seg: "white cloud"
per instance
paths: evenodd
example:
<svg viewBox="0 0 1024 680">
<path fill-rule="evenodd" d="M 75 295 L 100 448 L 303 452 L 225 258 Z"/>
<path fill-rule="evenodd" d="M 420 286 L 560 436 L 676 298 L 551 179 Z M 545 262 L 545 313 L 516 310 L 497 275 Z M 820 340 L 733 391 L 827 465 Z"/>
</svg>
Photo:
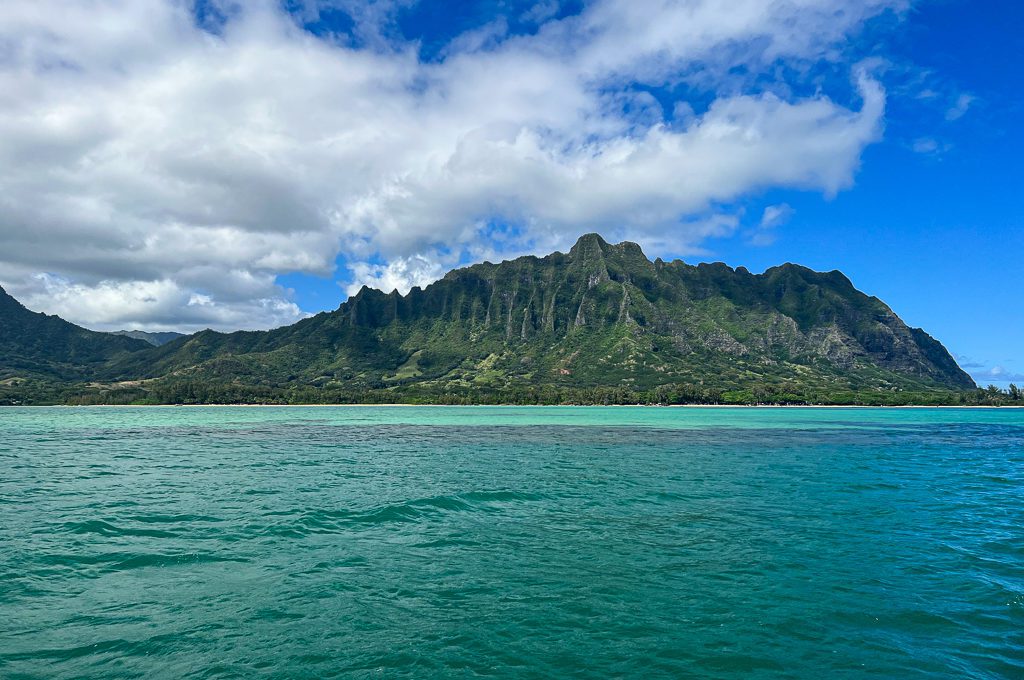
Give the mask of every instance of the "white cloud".
<svg viewBox="0 0 1024 680">
<path fill-rule="evenodd" d="M 781 204 L 768 206 L 764 209 L 760 223 L 761 229 L 771 229 L 781 225 L 788 221 L 794 213 L 792 207 L 785 203 Z"/>
<path fill-rule="evenodd" d="M 935 139 L 926 137 L 913 140 L 912 148 L 915 153 L 927 154 L 936 153 L 939 149 L 939 143 Z"/>
<path fill-rule="evenodd" d="M 405 292 L 415 286 L 422 287 L 436 280 L 445 273 L 443 266 L 435 259 L 420 254 L 409 257 L 398 257 L 385 264 L 355 263 L 352 267 L 355 282 L 346 287 L 346 294 L 352 296 L 365 285 L 387 292 L 394 290 Z"/>
<path fill-rule="evenodd" d="M 1016 372 L 1010 369 L 998 365 L 987 369 L 970 371 L 970 375 L 978 385 L 983 386 L 990 384 L 1000 385 L 1015 382 L 1019 383 L 1024 381 L 1024 374 Z"/>
<path fill-rule="evenodd" d="M 289 323 L 306 315 L 294 304 L 278 298 L 247 297 L 227 303 L 217 301 L 209 295 L 184 289 L 173 281 L 167 279 L 152 281 L 102 281 L 90 286 L 74 283 L 53 274 L 37 274 L 19 289 L 20 301 L 29 309 L 46 311 L 70 319 L 88 319 L 90 328 L 97 330 L 115 330 L 145 327 L 152 330 L 174 330 L 190 332 L 212 327 L 243 329 L 267 328 Z"/>
<path fill-rule="evenodd" d="M 508 36 L 501 21 L 452 42 L 441 60 L 421 62 L 414 44 L 388 41 L 387 23 L 402 2 L 330 2 L 356 15 L 361 49 L 341 36 L 314 37 L 269 1 L 233 6 L 214 35 L 197 26 L 187 3 L 176 0 L 40 0 L 0 6 L 0 282 L 36 308 L 96 327 L 256 327 L 291 322 L 302 314 L 274 278 L 288 272 L 330 273 L 339 252 L 351 262 L 355 282 L 403 289 L 435 278 L 462 253 L 502 255 L 569 245 L 582 230 L 630 236 L 651 247 L 697 252 L 703 239 L 735 231 L 735 218 L 708 218 L 717 205 L 765 188 L 781 186 L 834 193 L 851 185 L 863 149 L 881 135 L 886 93 L 867 73 L 854 74 L 861 103 L 854 109 L 821 94 L 801 98 L 713 85 L 732 66 L 837 59 L 845 38 L 871 16 L 906 5 L 902 0 L 741 0 L 726 10 L 712 0 L 592 3 L 580 17 L 546 21 L 533 36 Z M 634 80 L 656 85 L 682 78 L 717 93 L 708 109 L 665 126 L 658 101 L 633 91 Z M 493 220 L 517 225 L 516 238 L 493 241 L 482 227 Z M 313 17 L 328 3 L 304 2 L 305 18 Z M 693 112 L 682 100 L 674 109 Z"/>
<path fill-rule="evenodd" d="M 748 234 L 748 241 L 751 245 L 760 246 L 772 245 L 777 239 L 777 228 L 789 221 L 795 212 L 793 208 L 786 203 L 766 206 L 758 225 Z"/>
<path fill-rule="evenodd" d="M 555 16 L 558 12 L 560 8 L 560 3 L 556 0 L 543 0 L 533 5 L 529 10 L 522 15 L 522 20 L 534 23 L 542 23 Z"/>
<path fill-rule="evenodd" d="M 946 112 L 945 116 L 947 121 L 954 121 L 963 117 L 967 112 L 975 99 L 972 95 L 966 94 L 960 94 L 954 103 Z"/>
<path fill-rule="evenodd" d="M 974 359 L 966 355 L 953 353 L 953 355 L 959 366 L 964 369 L 977 369 L 984 368 L 985 364 Z"/>
</svg>

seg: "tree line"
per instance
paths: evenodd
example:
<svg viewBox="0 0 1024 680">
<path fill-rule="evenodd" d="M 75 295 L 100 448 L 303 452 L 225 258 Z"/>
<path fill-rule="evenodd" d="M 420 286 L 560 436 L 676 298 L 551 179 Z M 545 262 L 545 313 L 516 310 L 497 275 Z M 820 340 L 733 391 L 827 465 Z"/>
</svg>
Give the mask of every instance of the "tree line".
<svg viewBox="0 0 1024 680">
<path fill-rule="evenodd" d="M 899 391 L 841 389 L 834 390 L 789 388 L 774 385 L 755 385 L 742 389 L 727 390 L 684 384 L 668 384 L 649 389 L 606 386 L 587 387 L 546 385 L 493 387 L 419 384 L 385 388 L 348 389 L 331 387 L 254 385 L 244 383 L 186 379 L 150 383 L 145 386 L 117 387 L 65 385 L 27 381 L 14 385 L 0 386 L 0 405 L 41 404 L 95 405 L 220 404 L 380 404 L 511 405 L 843 405 L 888 406 L 918 405 L 931 406 L 1024 406 L 1024 391 L 1014 384 L 1003 390 L 993 386 L 965 391 L 939 390 Z"/>
</svg>

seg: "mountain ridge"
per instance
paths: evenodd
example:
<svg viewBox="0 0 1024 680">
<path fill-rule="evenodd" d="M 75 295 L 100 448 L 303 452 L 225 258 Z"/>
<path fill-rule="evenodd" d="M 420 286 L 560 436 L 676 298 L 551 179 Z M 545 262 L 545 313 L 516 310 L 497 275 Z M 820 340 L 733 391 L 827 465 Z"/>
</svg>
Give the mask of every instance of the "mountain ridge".
<svg viewBox="0 0 1024 680">
<path fill-rule="evenodd" d="M 840 394 L 971 390 L 976 386 L 940 343 L 922 330 L 908 327 L 881 299 L 863 294 L 841 271 L 819 272 L 789 262 L 752 275 L 745 267 L 648 259 L 639 245 L 629 242 L 610 244 L 597 234 L 586 234 L 566 253 L 528 255 L 498 263 L 483 262 L 455 269 L 427 286 L 401 294 L 364 287 L 333 309 L 269 331 L 200 332 L 156 346 L 132 347 L 92 363 L 63 379 L 88 379 L 111 389 L 164 390 L 160 399 L 174 401 L 187 384 L 186 399 L 273 399 L 350 400 L 359 395 L 381 401 L 491 398 L 550 390 L 629 393 L 678 391 L 709 401 L 728 393 L 749 401 L 771 394 L 812 401 Z"/>
<path fill-rule="evenodd" d="M 142 340 L 89 330 L 71 323 L 57 316 L 30 311 L 0 286 L 0 378 L 33 376 L 47 379 L 66 380 L 85 379 L 102 366 L 124 354 L 143 350 L 151 346 Z"/>
<path fill-rule="evenodd" d="M 908 328 L 887 305 L 854 289 L 852 282 L 838 270 L 822 273 L 789 262 L 756 274 L 719 263 L 692 265 L 679 261 L 649 260 L 636 243 L 609 244 L 597 234 L 587 234 L 567 253 L 522 257 L 498 263 L 484 262 L 456 269 L 424 288 L 414 287 L 406 295 L 364 287 L 335 309 L 271 331 L 202 332 L 126 361 L 118 378 L 140 373 L 152 379 L 173 372 L 195 376 L 263 373 L 270 383 L 347 384 L 368 390 L 425 381 L 467 387 L 555 384 L 655 386 L 660 379 L 708 384 L 714 381 L 699 370 L 702 362 L 729 375 L 719 383 L 734 389 L 764 377 L 756 366 L 785 365 L 778 383 L 797 379 L 802 371 L 816 373 L 822 386 L 841 384 L 846 388 L 974 388 L 974 384 L 939 343 L 922 330 Z"/>
<path fill-rule="evenodd" d="M 142 340 L 154 346 L 160 346 L 174 340 L 187 335 L 187 334 L 172 331 L 158 332 L 151 332 L 134 329 L 132 330 L 122 330 L 109 332 L 109 334 L 129 337 Z"/>
</svg>

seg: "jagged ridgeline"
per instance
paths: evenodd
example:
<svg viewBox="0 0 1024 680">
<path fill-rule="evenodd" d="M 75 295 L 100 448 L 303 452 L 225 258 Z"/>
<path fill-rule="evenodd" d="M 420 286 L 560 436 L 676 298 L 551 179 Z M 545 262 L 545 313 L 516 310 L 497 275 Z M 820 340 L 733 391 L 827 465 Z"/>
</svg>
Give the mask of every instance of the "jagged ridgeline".
<svg viewBox="0 0 1024 680">
<path fill-rule="evenodd" d="M 118 358 L 103 376 L 109 380 L 167 377 L 282 387 L 297 385 L 335 390 L 414 390 L 424 394 L 546 386 L 573 388 L 610 387 L 644 390 L 670 385 L 732 390 L 768 389 L 797 393 L 861 390 L 971 389 L 974 385 L 941 344 L 920 329 L 909 328 L 879 299 L 862 294 L 839 272 L 819 273 L 789 263 L 756 275 L 718 263 L 693 266 L 680 262 L 650 261 L 636 243 L 608 244 L 597 234 L 583 236 L 569 252 L 475 265 L 453 271 L 435 283 L 404 295 L 364 288 L 337 309 L 270 332 L 202 333 Z"/>
</svg>

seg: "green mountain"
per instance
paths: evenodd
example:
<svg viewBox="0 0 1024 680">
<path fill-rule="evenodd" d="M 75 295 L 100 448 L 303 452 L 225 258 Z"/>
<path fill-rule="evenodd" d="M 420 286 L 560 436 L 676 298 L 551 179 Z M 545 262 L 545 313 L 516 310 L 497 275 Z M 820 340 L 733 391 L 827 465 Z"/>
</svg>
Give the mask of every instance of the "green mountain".
<svg viewBox="0 0 1024 680">
<path fill-rule="evenodd" d="M 151 345 L 140 340 L 87 330 L 57 317 L 30 311 L 0 287 L 0 380 L 29 377 L 61 381 L 70 381 L 86 379 L 116 360 L 132 353 L 147 349 Z"/>
<path fill-rule="evenodd" d="M 149 332 L 138 330 L 119 330 L 110 334 L 129 337 L 142 340 L 154 346 L 160 346 L 184 336 L 186 334 L 175 332 Z"/>
<path fill-rule="evenodd" d="M 835 393 L 974 389 L 974 384 L 940 343 L 920 329 L 909 328 L 885 303 L 861 293 L 838 271 L 822 273 L 788 263 L 757 275 L 719 263 L 692 266 L 681 261 L 650 261 L 636 243 L 609 244 L 596 234 L 584 235 L 568 253 L 479 264 L 449 272 L 442 280 L 403 295 L 364 288 L 338 308 L 272 331 L 222 334 L 207 330 L 148 350 L 122 355 L 102 373 L 109 381 L 147 379 L 160 384 L 232 385 L 246 394 L 280 394 L 283 389 L 317 400 L 316 394 L 373 394 L 379 400 L 418 398 L 431 402 L 453 394 L 521 395 L 539 390 L 682 390 L 687 394 L 801 395 L 816 399 Z"/>
</svg>

